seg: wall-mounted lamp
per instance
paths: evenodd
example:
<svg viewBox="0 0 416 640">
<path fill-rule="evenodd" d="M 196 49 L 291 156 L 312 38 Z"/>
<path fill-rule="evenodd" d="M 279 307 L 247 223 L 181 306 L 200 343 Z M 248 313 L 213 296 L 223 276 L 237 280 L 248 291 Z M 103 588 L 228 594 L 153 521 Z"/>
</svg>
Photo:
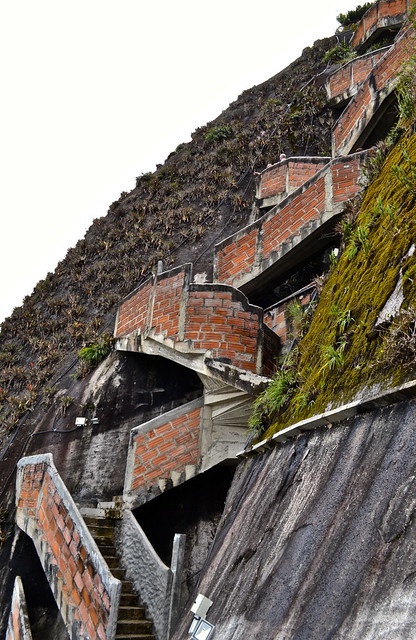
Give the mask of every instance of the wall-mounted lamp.
<svg viewBox="0 0 416 640">
<path fill-rule="evenodd" d="M 192 636 L 191 635 L 191 640 L 208 640 L 211 638 L 215 628 L 213 624 L 209 623 L 206 619 L 200 618 L 197 622 L 195 629 Z"/>
<path fill-rule="evenodd" d="M 205 618 L 207 612 L 213 603 L 209 598 L 199 593 L 191 609 L 191 611 L 194 615 L 191 625 L 188 632 L 191 636 L 191 640 L 209 640 L 213 633 L 215 628 L 213 624 L 209 623 Z"/>
<path fill-rule="evenodd" d="M 199 593 L 196 599 L 191 608 L 191 611 L 195 616 L 203 618 L 206 614 L 213 603 L 210 599 L 205 596 Z"/>
<path fill-rule="evenodd" d="M 75 426 L 80 427 L 86 426 L 87 422 L 88 422 L 88 418 L 84 417 L 77 417 L 75 420 Z M 93 417 L 95 418 L 90 419 L 91 424 L 93 425 L 97 425 L 99 424 L 99 420 L 97 417 Z"/>
</svg>

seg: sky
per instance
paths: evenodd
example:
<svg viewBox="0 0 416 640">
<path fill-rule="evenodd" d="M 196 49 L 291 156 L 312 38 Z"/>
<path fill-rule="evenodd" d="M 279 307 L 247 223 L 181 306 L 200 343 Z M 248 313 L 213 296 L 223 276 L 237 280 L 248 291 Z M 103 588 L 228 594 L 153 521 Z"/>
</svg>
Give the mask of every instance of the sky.
<svg viewBox="0 0 416 640">
<path fill-rule="evenodd" d="M 189 141 L 192 132 L 218 116 L 244 90 L 263 82 L 284 68 L 316 40 L 333 34 L 338 25 L 336 16 L 356 7 L 358 0 L 299 0 L 295 3 L 278 0 L 211 0 L 207 2 L 190 0 L 15 0 L 0 2 L 0 223 L 0 322 L 32 292 L 34 286 L 48 274 L 85 233 L 94 218 L 104 216 L 112 202 L 135 186 L 136 175 L 153 170 L 181 143 Z"/>
</svg>

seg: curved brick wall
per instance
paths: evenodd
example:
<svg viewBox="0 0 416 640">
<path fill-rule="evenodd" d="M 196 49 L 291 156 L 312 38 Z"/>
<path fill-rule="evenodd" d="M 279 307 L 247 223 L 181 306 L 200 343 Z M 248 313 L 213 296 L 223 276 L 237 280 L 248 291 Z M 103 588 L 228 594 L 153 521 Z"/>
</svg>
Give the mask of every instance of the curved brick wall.
<svg viewBox="0 0 416 640">
<path fill-rule="evenodd" d="M 389 95 L 396 85 L 403 62 L 410 57 L 414 40 L 414 32 L 412 28 L 407 28 L 397 39 L 394 44 L 373 68 L 367 78 L 335 124 L 333 130 L 333 156 L 342 155 L 350 152 L 362 135 L 385 98 Z"/>
<path fill-rule="evenodd" d="M 367 77 L 375 65 L 386 53 L 390 47 L 385 47 L 374 52 L 369 53 L 354 59 L 343 65 L 333 73 L 329 77 L 325 85 L 328 100 L 333 104 L 346 101 L 352 97 L 357 91 L 359 86 Z"/>
<path fill-rule="evenodd" d="M 322 157 L 299 157 L 297 158 L 289 158 L 264 170 L 261 175 L 257 196 L 257 198 L 262 199 L 280 195 L 283 197 L 292 192 L 302 185 L 313 176 L 330 161 L 330 158 Z"/>
<path fill-rule="evenodd" d="M 18 464 L 16 495 L 17 506 L 16 521 L 20 528 L 32 538 L 71 638 L 76 639 L 83 637 L 93 640 L 109 640 L 114 638 L 116 625 L 121 583 L 112 576 L 63 482 L 53 464 L 51 453 L 21 459 Z"/>
<path fill-rule="evenodd" d="M 238 287 L 259 275 L 276 261 L 295 244 L 300 242 L 309 229 L 315 229 L 325 220 L 341 210 L 343 203 L 356 195 L 361 188 L 360 181 L 361 166 L 366 154 L 362 152 L 348 157 L 335 159 L 319 172 L 302 187 L 289 196 L 284 202 L 267 213 L 260 219 L 216 245 L 214 271 L 216 280 Z"/>
<path fill-rule="evenodd" d="M 379 29 L 394 27 L 400 26 L 403 22 L 407 11 L 412 4 L 412 0 L 380 0 L 368 10 L 358 24 L 351 41 L 351 46 L 356 49 L 362 49 L 370 37 Z"/>
<path fill-rule="evenodd" d="M 120 305 L 114 337 L 124 337 L 135 331 L 145 337 L 149 336 L 176 346 L 180 343 L 182 352 L 201 352 L 210 351 L 214 359 L 221 359 L 237 367 L 254 372 L 261 373 L 263 353 L 263 311 L 258 307 L 249 304 L 244 294 L 229 286 L 220 284 L 190 284 L 191 265 L 185 265 L 154 277 L 127 297 Z"/>
</svg>

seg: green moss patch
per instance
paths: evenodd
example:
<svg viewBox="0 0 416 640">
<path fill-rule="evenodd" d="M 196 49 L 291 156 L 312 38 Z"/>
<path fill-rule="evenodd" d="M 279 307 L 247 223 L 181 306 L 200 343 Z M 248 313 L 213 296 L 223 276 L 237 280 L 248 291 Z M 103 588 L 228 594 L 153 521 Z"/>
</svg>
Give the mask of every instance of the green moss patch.
<svg viewBox="0 0 416 640">
<path fill-rule="evenodd" d="M 405 362 L 395 356 L 391 323 L 377 324 L 380 313 L 400 280 L 402 281 L 404 300 L 401 306 L 402 311 L 416 309 L 416 255 L 410 250 L 415 241 L 416 201 L 413 181 L 416 165 L 416 135 L 409 135 L 400 140 L 389 154 L 379 174 L 367 188 L 356 221 L 348 226 L 348 233 L 344 238 L 345 246 L 339 260 L 329 274 L 308 330 L 298 346 L 297 373 L 298 385 L 289 402 L 269 420 L 269 425 L 262 438 L 270 436 L 294 422 L 348 402 L 366 389 L 376 386 L 383 388 L 398 384 L 412 377 L 415 369 L 414 360 Z M 314 399 L 305 403 L 304 398 Z M 392 323 L 400 321 L 400 315 Z"/>
</svg>

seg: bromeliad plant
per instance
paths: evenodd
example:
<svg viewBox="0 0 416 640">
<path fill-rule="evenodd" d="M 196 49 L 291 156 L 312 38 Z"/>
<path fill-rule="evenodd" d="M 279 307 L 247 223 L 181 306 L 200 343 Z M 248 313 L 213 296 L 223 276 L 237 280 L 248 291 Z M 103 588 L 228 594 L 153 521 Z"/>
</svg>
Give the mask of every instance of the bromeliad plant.
<svg viewBox="0 0 416 640">
<path fill-rule="evenodd" d="M 81 349 L 78 354 L 80 360 L 88 370 L 93 368 L 106 358 L 113 348 L 113 336 L 107 333 L 103 333 L 99 338 L 97 342 L 89 345 Z"/>
</svg>

